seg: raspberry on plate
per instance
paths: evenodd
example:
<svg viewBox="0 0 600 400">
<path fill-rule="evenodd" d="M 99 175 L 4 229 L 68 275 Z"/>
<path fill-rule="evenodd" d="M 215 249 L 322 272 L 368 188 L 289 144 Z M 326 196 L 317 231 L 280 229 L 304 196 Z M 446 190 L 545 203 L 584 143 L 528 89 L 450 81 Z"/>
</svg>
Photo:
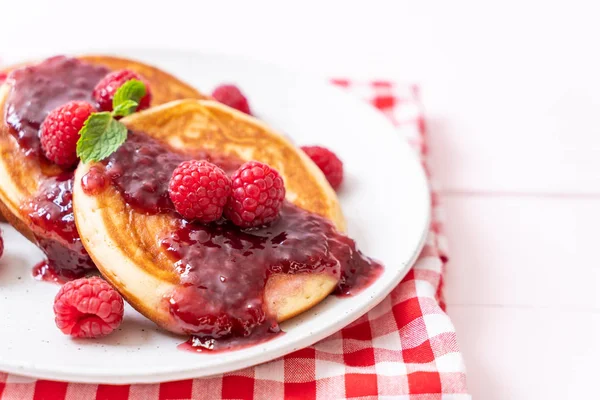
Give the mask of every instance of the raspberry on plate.
<svg viewBox="0 0 600 400">
<path fill-rule="evenodd" d="M 277 171 L 265 164 L 255 161 L 251 161 L 242 165 L 232 176 L 232 192 L 225 210 L 225 216 L 236 225 L 245 228 L 261 226 L 274 221 L 278 216 L 285 198 L 285 189 L 283 180 Z"/>
<path fill-rule="evenodd" d="M 107 335 L 114 331 L 122 322 L 124 310 L 124 302 L 120 294 L 105 281 L 97 276 L 90 278 L 83 278 L 68 282 L 61 288 L 55 298 L 54 305 L 55 321 L 58 328 L 65 334 L 80 338 L 93 338 Z"/>
<path fill-rule="evenodd" d="M 196 219 L 202 222 L 211 222 L 220 219 L 231 191 L 231 181 L 222 169 L 213 164 L 206 161 L 191 160 L 183 162 L 174 170 L 169 185 L 169 195 L 175 207 L 176 211 L 186 219 Z"/>
<path fill-rule="evenodd" d="M 138 74 L 129 70 L 119 70 L 111 73 L 105 76 L 96 86 L 93 92 L 93 97 L 97 102 L 99 110 L 104 111 L 113 111 L 113 98 L 117 90 L 125 83 L 130 80 L 135 79 L 144 82 L 146 89 L 146 95 L 140 100 L 139 105 L 136 111 L 140 111 L 150 107 L 152 96 L 148 83 Z"/>
<path fill-rule="evenodd" d="M 95 111 L 93 106 L 87 102 L 79 101 L 72 101 L 57 108 L 50 112 L 43 122 L 40 128 L 40 142 L 45 155 L 49 160 L 62 167 L 66 168 L 72 166 L 77 160 L 76 148 L 79 137 L 79 132 L 90 115 Z"/>
<path fill-rule="evenodd" d="M 343 181 L 343 163 L 335 154 L 326 148 L 319 146 L 302 146 L 301 148 L 323 172 L 333 189 L 337 190 Z"/>
<path fill-rule="evenodd" d="M 219 86 L 213 91 L 212 96 L 219 102 L 237 110 L 245 113 L 252 116 L 250 109 L 248 101 L 239 88 L 234 85 L 228 84 L 224 84 Z"/>
</svg>

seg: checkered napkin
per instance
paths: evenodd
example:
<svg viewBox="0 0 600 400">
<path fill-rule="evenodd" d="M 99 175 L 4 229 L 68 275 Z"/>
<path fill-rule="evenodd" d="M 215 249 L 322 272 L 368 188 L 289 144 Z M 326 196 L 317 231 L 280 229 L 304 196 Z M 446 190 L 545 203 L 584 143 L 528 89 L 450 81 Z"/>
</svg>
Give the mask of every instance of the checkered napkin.
<svg viewBox="0 0 600 400">
<path fill-rule="evenodd" d="M 433 220 L 427 243 L 415 266 L 385 300 L 367 314 L 344 329 L 312 346 L 265 364 L 215 377 L 157 384 L 115 386 L 67 383 L 38 380 L 0 373 L 0 399 L 71 399 L 143 400 L 166 399 L 343 399 L 470 400 L 466 386 L 465 369 L 452 323 L 445 313 L 441 292 L 443 271 L 446 260 L 445 241 L 441 231 L 441 218 L 435 189 L 432 195 Z M 407 139 L 421 156 L 426 169 L 425 160 L 427 149 L 424 120 L 419 101 L 418 87 L 397 85 L 389 82 L 358 82 L 336 79 L 334 83 L 367 100 L 390 118 L 400 134 Z"/>
</svg>

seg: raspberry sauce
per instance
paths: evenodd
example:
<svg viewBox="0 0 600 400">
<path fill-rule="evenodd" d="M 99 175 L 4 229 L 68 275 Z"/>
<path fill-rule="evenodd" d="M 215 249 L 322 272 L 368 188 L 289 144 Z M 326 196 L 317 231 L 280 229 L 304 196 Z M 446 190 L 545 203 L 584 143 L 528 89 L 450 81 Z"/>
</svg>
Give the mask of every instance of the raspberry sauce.
<svg viewBox="0 0 600 400">
<path fill-rule="evenodd" d="M 5 115 L 6 122 L 11 128 L 20 146 L 27 155 L 41 155 L 41 150 L 39 136 L 39 128 L 50 111 L 72 100 L 81 100 L 95 104 L 92 96 L 92 92 L 96 84 L 110 71 L 106 68 L 85 63 L 77 59 L 58 56 L 46 60 L 39 64 L 15 70 L 8 75 L 7 80 L 12 83 L 12 89 L 6 102 Z"/>
<path fill-rule="evenodd" d="M 108 184 L 108 180 L 103 170 L 99 167 L 92 167 L 84 176 L 82 179 L 82 188 L 85 193 L 89 195 L 93 195 L 101 193 Z"/>
<path fill-rule="evenodd" d="M 176 152 L 160 142 L 145 135 L 130 133 L 128 141 L 104 162 L 106 175 L 128 204 L 137 211 L 150 214 L 169 213 L 177 218 L 177 222 L 158 240 L 173 260 L 173 267 L 180 276 L 180 283 L 165 301 L 175 321 L 182 330 L 195 336 L 184 347 L 202 351 L 207 349 L 215 351 L 237 348 L 267 340 L 281 332 L 274 316 L 267 315 L 263 295 L 268 277 L 274 273 L 291 274 L 326 273 L 338 280 L 336 294 L 346 296 L 358 293 L 381 274 L 382 266 L 359 252 L 353 240 L 338 232 L 328 219 L 304 210 L 288 202 L 284 203 L 280 216 L 276 221 L 262 228 L 241 229 L 224 219 L 215 223 L 207 224 L 186 221 L 176 214 L 168 194 L 168 182 L 173 171 L 180 162 L 191 159 L 207 159 L 231 173 L 242 161 L 201 153 L 193 154 Z"/>
<path fill-rule="evenodd" d="M 32 272 L 34 279 L 46 282 L 54 283 L 63 284 L 69 281 L 70 279 L 63 275 L 57 272 L 56 268 L 50 266 L 48 259 L 46 259 L 33 267 Z"/>
<path fill-rule="evenodd" d="M 279 218 L 268 226 L 257 229 L 241 229 L 227 220 L 207 225 L 179 220 L 179 226 L 162 240 L 162 245 L 172 257 L 175 269 L 181 277 L 179 286 L 168 299 L 171 314 L 183 330 L 195 335 L 199 344 L 207 345 L 216 350 L 233 345 L 237 347 L 242 343 L 237 339 L 252 336 L 252 341 L 263 340 L 265 335 L 279 330 L 276 320 L 264 312 L 263 293 L 268 277 L 273 274 L 327 273 L 339 281 L 335 294 L 350 295 L 358 292 L 378 276 L 382 270 L 380 265 L 357 251 L 354 241 L 339 233 L 330 221 L 318 215 L 306 211 L 285 201 Z M 260 326 L 271 328 L 255 331 Z"/>
<path fill-rule="evenodd" d="M 42 155 L 39 136 L 39 127 L 50 111 L 72 100 L 81 100 L 93 103 L 92 92 L 97 82 L 110 71 L 106 68 L 89 64 L 76 59 L 59 56 L 48 59 L 39 64 L 15 70 L 6 77 L 12 88 L 5 105 L 5 119 L 21 148 L 27 156 L 36 157 L 44 164 L 51 163 Z M 40 182 L 38 193 L 20 207 L 29 217 L 38 244 L 48 259 L 34 268 L 33 274 L 38 279 L 56 282 L 62 282 L 80 277 L 95 267 L 82 244 L 75 226 L 72 205 L 73 171 L 65 171 L 57 176 L 47 178 Z"/>
<path fill-rule="evenodd" d="M 149 214 L 155 214 L 161 212 L 173 212 L 175 208 L 169 197 L 168 191 L 169 181 L 174 170 L 180 163 L 191 159 L 206 160 L 218 165 L 228 174 L 232 172 L 242 164 L 241 160 L 231 157 L 215 156 L 203 151 L 196 151 L 192 153 L 182 153 L 169 149 L 162 143 L 145 135 L 130 132 L 127 141 L 114 153 L 104 161 L 106 174 L 114 184 L 128 204 L 133 207 L 136 211 Z"/>
<path fill-rule="evenodd" d="M 39 279 L 47 281 L 57 281 L 76 279 L 95 269 L 95 265 L 84 248 L 75 225 L 72 204 L 73 172 L 65 172 L 55 177 L 46 179 L 41 185 L 37 195 L 22 207 L 29 217 L 31 222 L 36 228 L 34 232 L 44 232 L 36 234 L 38 245 L 47 257 L 47 261 L 34 268 L 34 276 Z"/>
</svg>

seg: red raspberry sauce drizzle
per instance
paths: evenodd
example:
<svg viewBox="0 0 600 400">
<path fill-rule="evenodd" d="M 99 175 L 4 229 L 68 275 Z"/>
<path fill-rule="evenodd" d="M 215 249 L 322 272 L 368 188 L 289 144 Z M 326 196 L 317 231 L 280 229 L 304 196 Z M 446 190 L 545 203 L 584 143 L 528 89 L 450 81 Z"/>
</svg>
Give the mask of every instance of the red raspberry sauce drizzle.
<svg viewBox="0 0 600 400">
<path fill-rule="evenodd" d="M 177 216 L 168 194 L 168 181 L 173 171 L 180 162 L 191 158 L 208 159 L 230 172 L 240 165 L 240 161 L 225 157 L 214 157 L 204 153 L 184 154 L 172 150 L 160 142 L 145 135 L 131 133 L 128 141 L 105 161 L 105 173 L 126 202 L 138 212 L 153 214 L 159 212 L 172 214 L 178 219 L 177 224 L 161 238 L 161 244 L 172 257 L 175 269 L 180 276 L 180 284 L 169 297 L 165 300 L 175 321 L 183 331 L 195 335 L 185 347 L 200 350 L 225 350 L 257 343 L 274 337 L 280 330 L 274 317 L 266 314 L 263 296 L 268 277 L 274 273 L 292 274 L 313 273 L 327 273 L 339 280 L 336 294 L 343 296 L 356 294 L 380 275 L 383 269 L 381 265 L 365 256 L 357 249 L 353 240 L 339 233 L 328 219 L 301 209 L 288 202 L 284 203 L 279 219 L 267 226 L 256 229 L 242 229 L 225 220 L 210 224 L 190 223 Z"/>
<path fill-rule="evenodd" d="M 47 260 L 34 268 L 33 274 L 38 279 L 55 282 L 63 282 L 81 277 L 87 273 L 96 269 L 95 265 L 84 248 L 75 225 L 72 204 L 73 172 L 65 172 L 56 177 L 46 179 L 42 184 L 37 195 L 22 208 L 28 215 L 35 228 L 37 243 L 41 250 L 45 253 Z"/>
<path fill-rule="evenodd" d="M 88 64 L 74 58 L 69 58 L 62 56 L 57 56 L 46 60 L 38 65 L 29 66 L 15 70 L 8 75 L 7 80 L 13 86 L 7 100 L 5 111 L 5 118 L 7 123 L 11 128 L 21 147 L 27 155 L 38 155 L 43 157 L 41 150 L 39 136 L 39 129 L 47 114 L 54 109 L 72 100 L 81 100 L 96 105 L 91 95 L 95 86 L 109 71 L 106 67 Z"/>
<path fill-rule="evenodd" d="M 253 340 L 260 340 L 270 332 L 280 332 L 275 317 L 265 314 L 263 298 L 265 285 L 269 276 L 275 273 L 290 274 L 315 273 L 325 273 L 339 280 L 336 295 L 351 295 L 358 292 L 378 276 L 382 270 L 380 265 L 364 256 L 357 250 L 353 241 L 338 232 L 329 220 L 285 202 L 278 220 L 263 228 L 242 230 L 228 221 L 206 225 L 181 221 L 178 229 L 170 233 L 162 242 L 175 261 L 175 267 L 180 276 L 180 285 L 169 298 L 170 311 L 182 329 L 197 336 L 204 343 L 216 350 L 242 344 L 239 339 L 253 335 Z M 269 330 L 262 329 L 254 332 L 259 326 L 268 326 Z M 225 341 L 213 340 L 226 337 Z"/>
<path fill-rule="evenodd" d="M 143 134 L 137 134 L 130 131 L 127 141 L 114 153 L 103 162 L 105 166 L 105 173 L 129 205 L 139 212 L 151 214 L 174 212 L 175 208 L 169 197 L 168 191 L 169 181 L 174 170 L 181 162 L 193 159 L 207 160 L 221 167 L 228 175 L 243 163 L 231 157 L 217 156 L 201 151 L 183 153 L 168 149 L 162 143 Z"/>
<path fill-rule="evenodd" d="M 56 268 L 52 267 L 47 259 L 33 266 L 32 273 L 33 277 L 37 280 L 54 283 L 63 284 L 69 281 L 65 276 L 57 272 Z"/>
<path fill-rule="evenodd" d="M 26 156 L 39 157 L 40 163 L 48 165 L 50 163 L 42 154 L 40 145 L 39 132 L 40 125 L 51 110 L 72 100 L 83 100 L 93 103 L 92 92 L 97 82 L 109 72 L 107 68 L 92 65 L 73 58 L 59 56 L 48 59 L 39 64 L 15 70 L 6 78 L 12 87 L 5 106 L 5 120 Z M 34 197 L 21 206 L 23 211 L 29 216 L 38 245 L 48 258 L 34 268 L 33 275 L 38 279 L 55 282 L 63 282 L 83 276 L 95 267 L 81 243 L 74 221 L 72 206 L 73 171 L 66 171 L 56 176 L 47 178 L 40 183 L 40 189 Z"/>
</svg>

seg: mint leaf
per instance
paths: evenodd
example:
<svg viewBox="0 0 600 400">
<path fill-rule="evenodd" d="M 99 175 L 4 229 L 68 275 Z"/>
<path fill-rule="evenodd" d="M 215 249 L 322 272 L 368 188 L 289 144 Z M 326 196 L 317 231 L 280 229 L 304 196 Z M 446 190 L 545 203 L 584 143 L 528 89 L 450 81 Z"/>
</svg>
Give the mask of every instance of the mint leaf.
<svg viewBox="0 0 600 400">
<path fill-rule="evenodd" d="M 131 79 L 118 88 L 113 98 L 113 115 L 118 116 L 126 116 L 132 114 L 136 109 L 140 101 L 146 94 L 146 88 L 144 83 L 136 79 Z M 132 105 L 134 101 L 136 106 Z"/>
<path fill-rule="evenodd" d="M 135 112 L 141 99 L 146 95 L 146 87 L 141 81 L 134 79 L 130 79 L 118 88 L 113 98 L 113 112 L 107 112 L 93 113 L 85 122 L 79 133 L 80 135 L 77 145 L 77 154 L 81 161 L 85 163 L 92 161 L 101 161 L 117 150 L 127 139 L 128 131 L 124 125 L 112 117 L 127 116 Z"/>
<path fill-rule="evenodd" d="M 138 103 L 132 100 L 125 100 L 114 108 L 112 114 L 114 116 L 126 116 L 131 114 L 135 112 L 136 108 L 138 107 Z"/>
<path fill-rule="evenodd" d="M 91 161 L 101 161 L 118 149 L 125 141 L 127 137 L 128 131 L 124 125 L 113 118 L 110 112 L 93 113 L 85 122 L 80 132 L 80 137 L 77 143 L 77 154 L 84 163 Z"/>
</svg>

